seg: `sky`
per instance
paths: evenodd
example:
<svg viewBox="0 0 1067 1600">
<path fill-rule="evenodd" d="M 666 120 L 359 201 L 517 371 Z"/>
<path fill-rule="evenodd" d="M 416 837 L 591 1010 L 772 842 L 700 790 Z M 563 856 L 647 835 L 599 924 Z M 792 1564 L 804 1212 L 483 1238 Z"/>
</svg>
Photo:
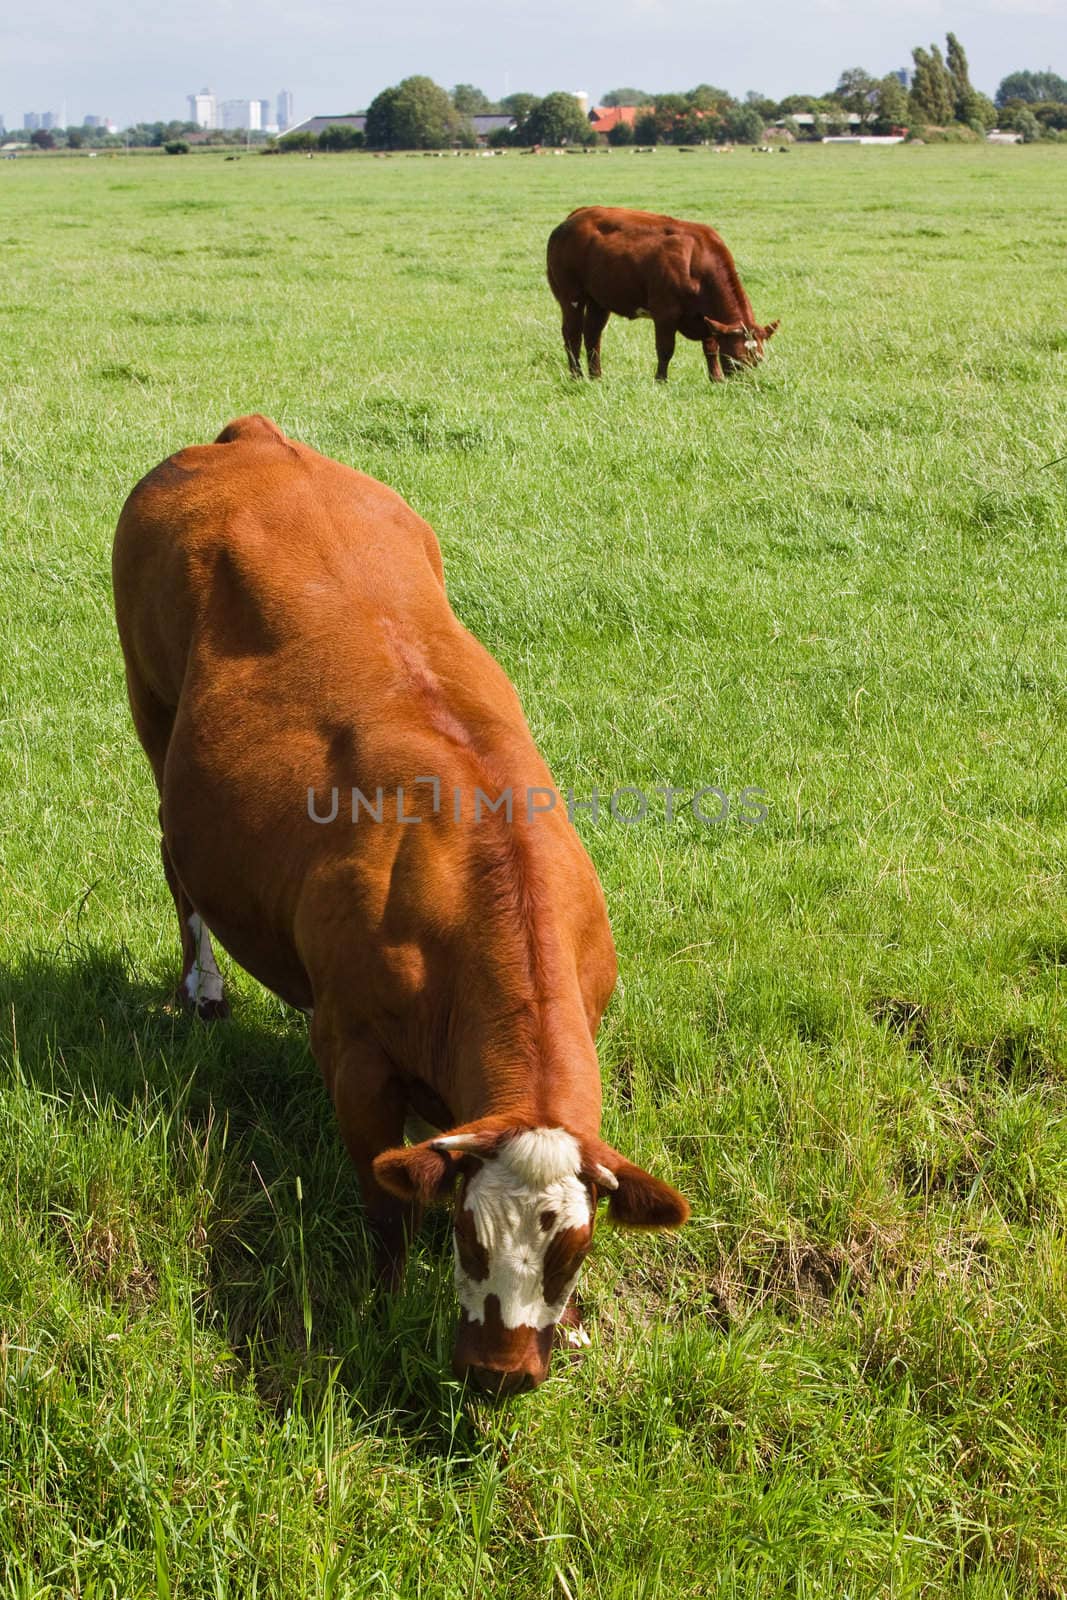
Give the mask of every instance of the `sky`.
<svg viewBox="0 0 1067 1600">
<path fill-rule="evenodd" d="M 110 116 L 118 123 L 186 117 L 186 95 L 207 85 L 224 98 L 271 98 L 283 87 L 293 91 L 296 118 L 363 109 L 380 89 L 414 73 L 426 73 L 447 88 L 471 81 L 493 98 L 515 91 L 586 90 L 594 101 L 613 86 L 636 86 L 653 92 L 710 82 L 741 96 L 751 88 L 779 99 L 789 92 L 826 93 L 844 68 L 860 65 L 877 76 L 910 62 L 910 49 L 955 31 L 968 52 L 974 85 L 990 94 L 1008 71 L 1050 67 L 1067 77 L 1067 0 L 759 0 L 447 0 L 395 0 L 376 8 L 361 0 L 184 0 L 176 6 L 129 6 L 129 0 L 51 0 L 47 6 L 8 6 L 0 16 L 0 110 L 8 127 L 20 126 L 26 110 L 56 110 L 71 124 L 90 114 Z"/>
</svg>

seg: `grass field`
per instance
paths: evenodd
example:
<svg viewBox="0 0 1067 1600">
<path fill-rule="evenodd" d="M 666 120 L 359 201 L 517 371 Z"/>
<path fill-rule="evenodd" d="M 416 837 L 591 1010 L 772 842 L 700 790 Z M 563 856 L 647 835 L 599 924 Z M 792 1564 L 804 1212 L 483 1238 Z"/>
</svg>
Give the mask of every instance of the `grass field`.
<svg viewBox="0 0 1067 1600">
<path fill-rule="evenodd" d="M 1067 157 L 1059 149 L 927 148 L 539 159 L 25 160 L 0 167 L 0 756 L 0 1568 L 6 1597 L 315 1597 L 538 1600 L 1067 1595 L 1067 587 L 1066 583 Z M 602 1230 L 581 1286 L 593 1350 L 531 1397 L 495 1409 L 468 1398 L 446 1374 L 454 1306 L 446 1219 L 429 1225 L 397 1302 L 371 1301 L 359 1202 L 298 1018 L 231 967 L 232 1023 L 205 1030 L 173 1013 L 177 930 L 158 860 L 154 793 L 128 718 L 110 601 L 109 540 L 125 493 L 162 456 L 251 409 L 397 487 L 439 532 L 454 607 L 511 673 L 557 781 L 583 798 L 624 785 L 764 790 L 765 822 L 579 820 L 607 891 L 622 974 L 602 1035 L 607 1138 L 692 1197 L 695 1217 L 683 1234 L 654 1240 Z M 731 243 L 760 320 L 783 319 L 761 373 L 711 388 L 697 346 L 680 343 L 667 388 L 655 385 L 651 326 L 609 323 L 602 385 L 571 384 L 542 264 L 545 235 L 570 207 L 628 202 L 712 221 Z"/>
</svg>

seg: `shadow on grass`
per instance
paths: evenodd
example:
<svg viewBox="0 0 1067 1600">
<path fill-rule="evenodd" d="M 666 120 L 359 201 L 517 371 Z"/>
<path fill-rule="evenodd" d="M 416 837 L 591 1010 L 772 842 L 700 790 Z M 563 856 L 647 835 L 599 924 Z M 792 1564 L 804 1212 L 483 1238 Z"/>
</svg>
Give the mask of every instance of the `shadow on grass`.
<svg viewBox="0 0 1067 1600">
<path fill-rule="evenodd" d="M 341 1390 L 344 1402 L 381 1432 L 398 1433 L 416 1454 L 470 1455 L 478 1437 L 475 1406 L 447 1376 L 452 1327 L 447 1213 L 431 1216 L 413 1253 L 404 1293 L 381 1295 L 372 1279 L 368 1238 L 355 1180 L 307 1042 L 305 1021 L 268 995 L 236 996 L 234 1015 L 227 1023 L 204 1025 L 178 1011 L 157 988 L 135 977 L 124 952 L 81 943 L 0 967 L 0 1071 L 59 1103 L 65 1124 L 85 1119 L 85 1142 L 107 1140 L 109 1123 L 127 1126 L 135 1141 L 154 1142 L 156 1188 L 168 1198 L 147 1197 L 172 1258 L 190 1253 L 190 1288 L 199 1326 L 223 1339 L 265 1405 L 280 1416 L 291 1409 L 313 1412 Z M 174 1237 L 176 1212 L 189 1237 Z"/>
</svg>

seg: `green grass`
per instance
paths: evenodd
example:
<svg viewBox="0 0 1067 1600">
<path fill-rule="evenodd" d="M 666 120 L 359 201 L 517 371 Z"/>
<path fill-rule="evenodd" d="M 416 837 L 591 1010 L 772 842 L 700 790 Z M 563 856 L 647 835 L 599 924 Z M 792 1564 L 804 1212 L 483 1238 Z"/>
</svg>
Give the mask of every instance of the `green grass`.
<svg viewBox="0 0 1067 1600">
<path fill-rule="evenodd" d="M 5 1596 L 462 1597 L 1058 1597 L 1067 1594 L 1067 756 L 1066 165 L 1058 149 L 929 149 L 590 157 L 18 162 L 0 169 L 0 894 L 0 1569 Z M 764 825 L 579 822 L 607 890 L 622 976 L 602 1034 L 606 1137 L 692 1196 L 694 1222 L 664 1240 L 602 1231 L 581 1286 L 594 1349 L 531 1397 L 495 1410 L 472 1401 L 446 1376 L 453 1309 L 446 1219 L 431 1222 L 395 1304 L 372 1301 L 359 1203 L 298 1019 L 232 968 L 233 1023 L 204 1030 L 173 1015 L 177 930 L 158 860 L 154 795 L 128 719 L 110 602 L 108 545 L 124 494 L 162 456 L 252 409 L 398 488 L 439 532 L 454 606 L 510 672 L 557 780 L 583 797 L 624 784 L 764 790 Z M 593 200 L 650 206 L 715 222 L 733 247 L 760 320 L 784 319 L 762 372 L 712 389 L 697 347 L 681 343 L 667 388 L 655 385 L 651 327 L 609 323 L 602 385 L 570 384 L 543 265 L 544 237 L 568 209 Z"/>
</svg>

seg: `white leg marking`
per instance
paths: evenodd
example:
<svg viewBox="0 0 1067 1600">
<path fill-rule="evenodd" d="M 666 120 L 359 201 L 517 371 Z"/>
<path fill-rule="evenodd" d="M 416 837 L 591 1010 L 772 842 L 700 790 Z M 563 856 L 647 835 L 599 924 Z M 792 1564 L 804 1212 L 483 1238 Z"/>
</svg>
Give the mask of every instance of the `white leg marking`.
<svg viewBox="0 0 1067 1600">
<path fill-rule="evenodd" d="M 184 986 L 189 1000 L 196 1005 L 206 1002 L 218 1003 L 223 1000 L 223 980 L 216 963 L 209 933 L 198 914 L 194 912 L 188 920 L 196 951 L 193 964 L 185 979 Z"/>
</svg>

